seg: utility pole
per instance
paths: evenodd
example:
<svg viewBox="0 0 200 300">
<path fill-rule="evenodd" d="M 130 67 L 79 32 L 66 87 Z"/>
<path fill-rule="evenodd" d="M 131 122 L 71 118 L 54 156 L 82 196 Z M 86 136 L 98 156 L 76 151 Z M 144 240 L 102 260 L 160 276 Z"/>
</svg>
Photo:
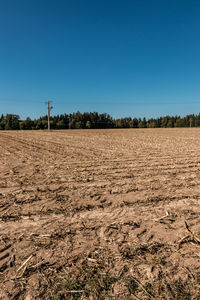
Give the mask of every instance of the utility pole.
<svg viewBox="0 0 200 300">
<path fill-rule="evenodd" d="M 48 130 L 50 130 L 50 111 L 54 108 L 51 106 L 50 108 L 50 103 L 52 102 L 48 100 L 48 101 L 44 103 L 48 105 Z"/>
<path fill-rule="evenodd" d="M 189 119 L 190 123 L 190 129 L 192 127 L 192 123 L 193 119 L 191 118 Z"/>
</svg>

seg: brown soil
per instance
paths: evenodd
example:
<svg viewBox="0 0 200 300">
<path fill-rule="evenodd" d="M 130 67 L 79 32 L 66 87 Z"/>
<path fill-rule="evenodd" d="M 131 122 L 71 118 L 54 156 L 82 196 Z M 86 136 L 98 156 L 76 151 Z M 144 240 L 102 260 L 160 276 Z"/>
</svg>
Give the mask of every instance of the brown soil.
<svg viewBox="0 0 200 300">
<path fill-rule="evenodd" d="M 200 179 L 200 129 L 144 129 L 142 130 L 102 130 L 56 131 L 50 132 L 38 131 L 0 132 L 0 289 L 0 299 L 49 299 L 53 300 L 62 299 L 200 299 L 200 239 Z"/>
</svg>

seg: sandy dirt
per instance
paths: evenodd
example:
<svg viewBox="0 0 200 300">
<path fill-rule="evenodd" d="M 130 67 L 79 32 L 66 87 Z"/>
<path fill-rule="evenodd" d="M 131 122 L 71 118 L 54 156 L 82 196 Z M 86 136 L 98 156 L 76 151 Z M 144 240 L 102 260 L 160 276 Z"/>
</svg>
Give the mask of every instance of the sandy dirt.
<svg viewBox="0 0 200 300">
<path fill-rule="evenodd" d="M 200 299 L 200 233 L 200 129 L 131 129 L 129 130 L 79 130 L 46 132 L 42 131 L 0 131 L 0 299 L 23 299 L 27 300 L 40 299 L 121 299 Z"/>
</svg>

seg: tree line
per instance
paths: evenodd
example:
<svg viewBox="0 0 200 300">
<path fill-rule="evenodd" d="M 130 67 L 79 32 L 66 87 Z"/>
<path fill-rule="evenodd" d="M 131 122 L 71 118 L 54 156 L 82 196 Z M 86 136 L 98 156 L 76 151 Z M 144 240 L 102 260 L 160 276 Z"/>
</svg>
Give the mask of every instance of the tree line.
<svg viewBox="0 0 200 300">
<path fill-rule="evenodd" d="M 92 129 L 115 128 L 162 128 L 185 127 L 200 127 L 200 113 L 197 115 L 188 115 L 184 117 L 176 116 L 165 116 L 157 118 L 151 118 L 147 120 L 146 118 L 133 118 L 129 117 L 114 119 L 110 115 L 106 113 L 100 114 L 96 112 L 84 113 L 77 112 L 72 114 L 62 114 L 50 117 L 50 121 L 51 129 Z M 47 115 L 33 120 L 29 117 L 22 121 L 19 116 L 15 114 L 8 114 L 4 115 L 2 114 L 0 118 L 0 130 L 31 130 L 48 129 L 48 119 Z"/>
</svg>

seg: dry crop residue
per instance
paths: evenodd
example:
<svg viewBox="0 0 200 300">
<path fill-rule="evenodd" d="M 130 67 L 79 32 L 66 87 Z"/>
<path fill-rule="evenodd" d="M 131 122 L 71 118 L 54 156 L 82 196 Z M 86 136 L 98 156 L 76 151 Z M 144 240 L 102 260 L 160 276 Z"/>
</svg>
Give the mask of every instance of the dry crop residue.
<svg viewBox="0 0 200 300">
<path fill-rule="evenodd" d="M 0 131 L 0 299 L 23 299 L 27 300 L 38 299 L 121 299 L 199 299 L 200 295 L 200 211 L 200 129 L 131 129 L 129 130 L 102 130 L 30 131 Z"/>
</svg>

